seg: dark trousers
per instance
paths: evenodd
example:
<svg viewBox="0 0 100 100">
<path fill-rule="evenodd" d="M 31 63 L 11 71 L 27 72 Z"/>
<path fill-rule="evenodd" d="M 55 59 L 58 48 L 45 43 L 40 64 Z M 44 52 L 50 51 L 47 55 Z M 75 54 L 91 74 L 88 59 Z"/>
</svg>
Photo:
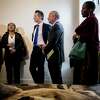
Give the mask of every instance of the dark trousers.
<svg viewBox="0 0 100 100">
<path fill-rule="evenodd" d="M 81 84 L 82 79 L 82 75 L 83 71 L 82 73 L 83 69 L 82 67 L 83 67 L 82 61 L 77 61 L 79 62 L 75 63 L 73 73 L 73 84 Z"/>
<path fill-rule="evenodd" d="M 74 58 L 70 58 L 70 67 L 73 68 L 71 67 L 75 68 L 73 70 L 73 84 L 81 84 L 82 76 L 83 67 L 82 69 L 84 60 L 77 60 Z"/>
<path fill-rule="evenodd" d="M 98 50 L 96 50 L 92 48 L 88 51 L 87 50 L 86 57 L 84 64 L 80 61 L 78 61 L 74 67 L 73 79 L 73 83 L 76 84 L 77 84 L 92 85 L 97 84 L 98 78 Z"/>
<path fill-rule="evenodd" d="M 59 64 L 55 62 L 55 63 L 51 61 L 48 61 L 48 66 L 51 77 L 53 84 L 62 84 L 63 83 L 62 80 L 61 70 L 62 64 Z"/>
<path fill-rule="evenodd" d="M 86 65 L 88 66 L 86 72 L 88 72 L 84 75 L 86 75 L 86 79 L 85 83 L 88 83 L 86 84 L 92 85 L 97 84 L 98 78 L 98 50 L 97 50 L 93 48 L 92 48 L 88 51 L 87 52 L 87 58 L 86 62 L 87 60 Z"/>
<path fill-rule="evenodd" d="M 36 46 L 34 46 L 33 49 L 31 56 L 30 65 L 30 71 L 33 79 L 35 83 L 38 83 L 43 84 L 44 82 L 44 67 L 45 57 L 43 53 L 42 54 L 42 49 L 40 47 Z"/>
<path fill-rule="evenodd" d="M 20 61 L 16 60 L 18 59 L 15 60 L 15 58 L 8 58 L 10 59 L 6 59 L 5 63 L 7 75 L 7 80 L 8 84 L 14 84 L 12 83 L 16 84 L 20 84 Z"/>
</svg>

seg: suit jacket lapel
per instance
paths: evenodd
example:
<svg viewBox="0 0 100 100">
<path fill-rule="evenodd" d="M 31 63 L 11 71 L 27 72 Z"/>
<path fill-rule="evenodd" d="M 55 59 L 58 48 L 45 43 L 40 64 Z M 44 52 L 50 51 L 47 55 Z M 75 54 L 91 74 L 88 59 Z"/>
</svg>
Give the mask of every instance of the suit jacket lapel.
<svg viewBox="0 0 100 100">
<path fill-rule="evenodd" d="M 32 40 L 33 42 L 34 32 L 34 31 L 36 27 L 36 25 L 35 24 L 33 31 L 32 36 Z"/>
</svg>

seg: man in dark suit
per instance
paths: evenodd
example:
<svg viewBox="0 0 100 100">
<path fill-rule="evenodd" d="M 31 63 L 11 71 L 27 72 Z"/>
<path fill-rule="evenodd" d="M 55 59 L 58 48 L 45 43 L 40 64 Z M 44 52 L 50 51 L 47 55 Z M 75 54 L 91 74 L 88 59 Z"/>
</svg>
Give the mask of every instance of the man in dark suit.
<svg viewBox="0 0 100 100">
<path fill-rule="evenodd" d="M 44 15 L 42 11 L 38 10 L 36 10 L 34 16 L 34 20 L 36 23 L 35 27 L 34 25 L 34 30 L 32 36 L 33 46 L 33 50 L 31 55 L 30 66 L 30 70 L 33 80 L 34 78 L 35 83 L 42 83 L 43 85 L 44 81 L 44 67 L 45 57 L 43 53 L 42 54 L 42 50 L 45 46 L 47 42 L 48 33 L 49 33 L 51 26 L 45 23 L 43 23 Z"/>
<path fill-rule="evenodd" d="M 62 77 L 61 72 L 62 62 L 64 62 L 64 48 L 63 44 L 64 40 L 64 32 L 62 24 L 58 21 L 59 17 L 59 15 L 57 11 L 51 11 L 49 14 L 48 19 L 49 23 L 53 24 L 52 25 L 52 28 L 49 34 L 48 35 L 48 43 L 45 48 L 44 51 L 44 52 L 47 56 L 48 62 L 48 66 L 50 73 L 52 81 L 54 84 L 61 84 L 62 82 Z"/>
</svg>

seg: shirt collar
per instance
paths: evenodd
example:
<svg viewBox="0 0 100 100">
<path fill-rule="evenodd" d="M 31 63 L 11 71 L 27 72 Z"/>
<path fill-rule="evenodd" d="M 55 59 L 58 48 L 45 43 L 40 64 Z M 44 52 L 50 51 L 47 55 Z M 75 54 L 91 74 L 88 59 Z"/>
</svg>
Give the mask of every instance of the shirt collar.
<svg viewBox="0 0 100 100">
<path fill-rule="evenodd" d="M 53 26 L 58 22 L 60 21 L 58 20 L 57 20 L 51 25 Z"/>
<path fill-rule="evenodd" d="M 35 25 L 37 25 L 42 26 L 43 24 L 43 22 L 39 23 L 40 24 L 36 23 Z"/>
</svg>

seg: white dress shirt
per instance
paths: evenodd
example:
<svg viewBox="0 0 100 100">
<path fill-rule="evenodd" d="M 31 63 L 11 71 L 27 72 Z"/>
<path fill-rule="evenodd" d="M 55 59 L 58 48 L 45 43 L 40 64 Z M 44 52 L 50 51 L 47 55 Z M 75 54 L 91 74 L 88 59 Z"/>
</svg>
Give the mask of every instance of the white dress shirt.
<svg viewBox="0 0 100 100">
<path fill-rule="evenodd" d="M 43 32 L 42 34 L 43 30 L 42 32 L 43 28 L 43 23 L 42 21 L 39 25 L 38 23 L 39 27 L 38 36 L 37 45 L 45 45 L 43 38 Z M 36 27 L 34 31 L 34 36 L 35 38 L 36 29 Z M 33 42 L 34 40 L 34 39 L 33 37 Z"/>
<path fill-rule="evenodd" d="M 15 35 L 11 36 L 10 34 L 8 37 L 8 44 L 12 44 L 12 47 L 8 49 L 12 49 L 15 48 Z"/>
<path fill-rule="evenodd" d="M 57 20 L 51 25 L 53 26 L 58 22 L 60 21 L 58 20 Z"/>
</svg>

